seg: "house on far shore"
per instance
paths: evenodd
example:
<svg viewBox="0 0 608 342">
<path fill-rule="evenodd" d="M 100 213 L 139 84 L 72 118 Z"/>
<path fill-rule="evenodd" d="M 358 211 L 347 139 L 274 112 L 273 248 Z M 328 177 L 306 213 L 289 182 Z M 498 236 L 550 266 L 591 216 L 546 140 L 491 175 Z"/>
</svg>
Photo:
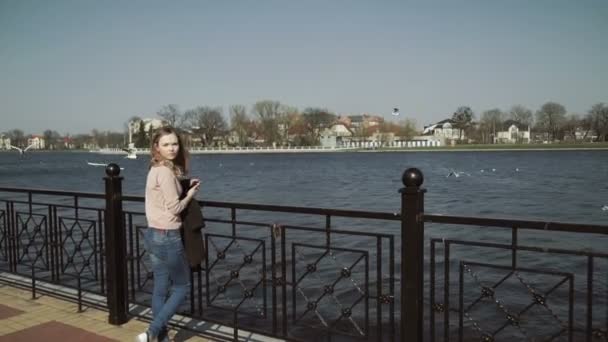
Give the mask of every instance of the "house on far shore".
<svg viewBox="0 0 608 342">
<path fill-rule="evenodd" d="M 455 121 L 451 119 L 446 119 L 438 122 L 434 124 L 430 125 L 424 127 L 422 135 L 425 136 L 431 136 L 440 141 L 442 145 L 448 145 L 460 139 L 465 140 L 467 139 L 464 130 L 455 127 Z"/>
<path fill-rule="evenodd" d="M 10 148 L 11 144 L 11 140 L 10 138 L 3 135 L 0 135 L 0 150 L 6 149 L 5 150 L 11 149 Z"/>
<path fill-rule="evenodd" d="M 27 146 L 33 145 L 32 148 L 33 149 L 38 149 L 36 150 L 44 149 L 45 147 L 45 140 L 42 136 L 36 135 L 32 135 L 31 137 L 27 139 Z"/>
<path fill-rule="evenodd" d="M 526 143 L 530 143 L 530 126 L 526 126 L 516 121 L 512 120 L 506 120 L 502 126 L 503 127 L 503 131 L 496 132 L 494 139 L 494 144 L 507 144 Z"/>
<path fill-rule="evenodd" d="M 593 141 L 597 140 L 598 136 L 596 132 L 590 128 L 584 128 L 579 126 L 574 129 L 574 131 L 566 132 L 564 136 L 564 141 L 584 142 L 585 141 L 593 142 Z"/>
<path fill-rule="evenodd" d="M 72 138 L 73 137 L 67 136 L 66 136 L 62 138 L 63 146 L 63 148 L 68 149 L 73 149 L 76 147 Z"/>
<path fill-rule="evenodd" d="M 342 146 L 353 137 L 353 133 L 349 127 L 343 123 L 336 123 L 325 129 L 321 133 L 320 140 L 321 146 L 326 147 L 331 147 L 333 148 Z"/>
<path fill-rule="evenodd" d="M 134 139 L 133 137 L 137 135 L 142 130 L 147 134 L 157 129 L 166 125 L 166 123 L 162 120 L 154 118 L 149 118 L 139 119 L 140 118 L 129 121 L 127 125 L 128 127 L 128 143 L 133 143 Z"/>
</svg>

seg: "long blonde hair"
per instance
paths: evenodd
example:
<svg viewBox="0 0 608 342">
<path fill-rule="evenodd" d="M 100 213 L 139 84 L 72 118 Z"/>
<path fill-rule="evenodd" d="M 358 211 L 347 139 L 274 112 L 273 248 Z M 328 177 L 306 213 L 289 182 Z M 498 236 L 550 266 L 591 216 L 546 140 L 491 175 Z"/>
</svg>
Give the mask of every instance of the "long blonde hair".
<svg viewBox="0 0 608 342">
<path fill-rule="evenodd" d="M 156 130 L 151 139 L 150 153 L 151 155 L 150 168 L 155 166 L 164 165 L 172 169 L 176 176 L 184 176 L 188 173 L 189 167 L 189 154 L 182 141 L 182 139 L 175 128 L 169 126 L 165 126 Z M 178 153 L 175 159 L 172 161 L 162 158 L 157 149 L 160 138 L 166 135 L 170 135 L 171 134 L 175 134 L 177 138 L 179 147 Z"/>
</svg>

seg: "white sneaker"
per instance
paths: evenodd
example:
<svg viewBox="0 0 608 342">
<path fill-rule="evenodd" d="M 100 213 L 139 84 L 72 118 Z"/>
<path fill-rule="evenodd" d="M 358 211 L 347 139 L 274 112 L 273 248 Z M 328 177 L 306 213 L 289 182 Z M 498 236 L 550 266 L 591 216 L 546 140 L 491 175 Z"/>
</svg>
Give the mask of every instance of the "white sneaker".
<svg viewBox="0 0 608 342">
<path fill-rule="evenodd" d="M 157 338 L 149 336 L 147 331 L 136 336 L 135 341 L 136 342 L 157 342 Z"/>
</svg>

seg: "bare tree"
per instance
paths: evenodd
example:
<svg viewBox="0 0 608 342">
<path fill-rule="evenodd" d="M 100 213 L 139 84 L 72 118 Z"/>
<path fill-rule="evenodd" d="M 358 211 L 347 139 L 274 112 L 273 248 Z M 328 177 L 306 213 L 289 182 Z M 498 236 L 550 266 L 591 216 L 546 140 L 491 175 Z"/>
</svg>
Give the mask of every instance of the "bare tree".
<svg viewBox="0 0 608 342">
<path fill-rule="evenodd" d="M 298 108 L 296 107 L 285 105 L 281 105 L 280 112 L 278 121 L 279 129 L 279 135 L 283 144 L 290 142 L 290 135 L 293 130 L 292 128 L 297 125 L 300 118 L 300 114 Z"/>
<path fill-rule="evenodd" d="M 511 108 L 511 109 L 509 113 L 510 119 L 511 119 L 523 125 L 530 126 L 532 125 L 533 121 L 533 115 L 532 111 L 521 105 L 516 105 Z"/>
<path fill-rule="evenodd" d="M 277 101 L 267 100 L 255 102 L 253 108 L 253 112 L 259 117 L 261 129 L 266 144 L 270 145 L 279 142 L 280 138 L 278 125 L 281 113 L 281 103 Z"/>
<path fill-rule="evenodd" d="M 19 129 L 13 129 L 8 132 L 7 131 L 7 135 L 10 139 L 13 146 L 21 147 L 25 147 L 27 141 L 25 137 L 25 135 L 23 131 Z"/>
<path fill-rule="evenodd" d="M 463 131 L 467 131 L 471 127 L 473 122 L 474 114 L 471 108 L 467 106 L 460 106 L 453 114 L 452 119 L 454 122 L 454 126 L 459 129 L 459 140 L 462 140 L 462 135 Z"/>
<path fill-rule="evenodd" d="M 45 147 L 48 149 L 56 149 L 57 147 L 57 143 L 61 136 L 58 132 L 53 130 L 48 129 L 43 132 L 43 137 L 45 141 Z"/>
<path fill-rule="evenodd" d="M 185 115 L 185 122 L 189 123 L 192 128 L 192 131 L 200 137 L 202 143 L 206 146 L 213 146 L 214 138 L 226 133 L 227 129 L 227 125 L 222 115 L 222 107 L 217 107 L 201 106 L 192 110 L 188 110 Z"/>
<path fill-rule="evenodd" d="M 145 148 L 150 145 L 149 140 L 151 137 L 147 137 L 147 133 L 145 130 L 145 126 L 142 121 L 139 125 L 138 128 L 137 138 L 135 140 L 135 147 L 140 148 Z"/>
<path fill-rule="evenodd" d="M 104 142 L 102 133 L 97 130 L 98 129 L 93 129 L 91 132 L 92 140 L 93 144 L 99 147 L 102 147 Z"/>
<path fill-rule="evenodd" d="M 416 124 L 414 120 L 408 118 L 400 121 L 398 123 L 392 122 L 383 122 L 378 126 L 373 127 L 378 127 L 379 133 L 392 133 L 396 136 L 404 140 L 408 140 L 414 137 L 417 133 Z"/>
<path fill-rule="evenodd" d="M 125 145 L 125 141 L 124 134 L 119 132 L 114 132 L 106 131 L 108 132 L 104 132 L 105 138 L 105 142 L 106 146 L 110 147 L 115 148 L 123 147 Z"/>
<path fill-rule="evenodd" d="M 302 114 L 302 118 L 306 131 L 309 140 L 315 145 L 319 143 L 320 136 L 323 130 L 331 125 L 336 120 L 336 116 L 325 109 L 315 108 L 306 108 Z"/>
<path fill-rule="evenodd" d="M 483 143 L 494 142 L 496 137 L 496 132 L 501 130 L 503 123 L 505 119 L 505 115 L 500 109 L 497 108 L 489 110 L 483 112 L 480 120 L 479 129 Z M 492 139 L 488 138 L 492 137 Z"/>
<path fill-rule="evenodd" d="M 593 105 L 589 111 L 588 118 L 590 122 L 592 127 L 596 132 L 598 136 L 598 141 L 604 141 L 608 140 L 608 105 L 601 103 Z"/>
<path fill-rule="evenodd" d="M 418 132 L 416 128 L 416 123 L 414 120 L 410 119 L 407 119 L 399 121 L 399 131 L 397 132 L 398 136 L 399 136 L 406 140 L 412 139 L 417 133 Z"/>
<path fill-rule="evenodd" d="M 537 126 L 545 132 L 549 134 L 551 140 L 556 140 L 560 127 L 565 120 L 566 110 L 564 106 L 558 103 L 552 102 L 548 102 L 543 104 L 536 114 L 536 118 Z"/>
<path fill-rule="evenodd" d="M 72 142 L 78 150 L 79 149 L 83 149 L 85 148 L 87 144 L 91 143 L 92 139 L 91 135 L 85 134 L 79 134 L 72 137 Z"/>
<path fill-rule="evenodd" d="M 571 114 L 566 117 L 562 125 L 561 126 L 561 131 L 564 137 L 565 140 L 567 137 L 571 139 L 576 142 L 576 131 L 579 126 L 580 128 L 581 121 L 580 117 L 576 114 Z"/>
<path fill-rule="evenodd" d="M 593 120 L 590 114 L 588 114 L 581 118 L 579 122 L 579 126 L 582 130 L 583 135 L 580 139 L 584 142 L 586 140 L 589 135 L 589 134 L 593 129 Z"/>
<path fill-rule="evenodd" d="M 49 129 L 48 129 L 43 132 L 43 138 L 45 142 L 45 147 L 48 149 L 54 149 L 53 138 L 53 131 Z"/>
<path fill-rule="evenodd" d="M 172 127 L 177 128 L 181 128 L 183 124 L 183 117 L 177 105 L 173 104 L 169 104 L 162 107 L 156 114 L 160 117 Z"/>
<path fill-rule="evenodd" d="M 231 128 L 235 133 L 237 137 L 239 146 L 246 146 L 248 143 L 248 139 L 251 135 L 249 131 L 250 125 L 250 121 L 246 113 L 246 107 L 242 105 L 234 105 L 229 108 L 230 112 Z"/>
</svg>

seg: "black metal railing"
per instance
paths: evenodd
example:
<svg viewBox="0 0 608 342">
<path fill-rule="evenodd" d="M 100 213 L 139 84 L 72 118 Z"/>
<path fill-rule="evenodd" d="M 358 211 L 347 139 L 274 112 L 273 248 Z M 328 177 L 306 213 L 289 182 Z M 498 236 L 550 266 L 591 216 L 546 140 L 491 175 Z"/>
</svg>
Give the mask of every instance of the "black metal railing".
<svg viewBox="0 0 608 342">
<path fill-rule="evenodd" d="M 456 336 L 458 340 L 475 339 L 485 341 L 499 340 L 503 336 L 525 340 L 554 340 L 585 341 L 606 340 L 608 321 L 608 291 L 607 278 L 608 255 L 606 226 L 532 221 L 471 218 L 430 215 L 424 215 L 424 221 L 432 225 L 440 224 L 443 232 L 452 227 L 462 227 L 468 229 L 503 231 L 502 241 L 473 241 L 461 238 L 429 237 L 429 277 L 430 289 L 428 305 L 428 322 L 431 341 L 449 339 Z M 480 259 L 479 253 L 492 256 L 492 260 Z"/>
<path fill-rule="evenodd" d="M 416 169 L 407 169 L 403 175 L 402 204 L 401 213 L 392 213 L 205 201 L 201 201 L 207 225 L 205 232 L 206 260 L 202 266 L 191 271 L 191 293 L 179 313 L 201 320 L 233 327 L 232 339 L 237 340 L 241 329 L 294 341 L 307 341 L 322 338 L 329 341 L 516 340 L 606 340 L 608 321 L 608 226 L 434 215 L 424 213 L 423 175 Z M 143 315 L 141 308 L 150 306 L 153 278 L 141 236 L 146 224 L 142 197 L 122 195 L 118 165 L 107 167 L 106 194 L 26 189 L 0 188 L 0 193 L 11 195 L 0 199 L 0 271 L 30 278 L 33 298 L 41 281 L 77 290 L 79 304 L 93 305 L 82 298 L 82 291 L 106 296 L 110 324 L 123 324 L 131 316 Z M 214 334 L 205 324 L 186 328 Z"/>
</svg>

